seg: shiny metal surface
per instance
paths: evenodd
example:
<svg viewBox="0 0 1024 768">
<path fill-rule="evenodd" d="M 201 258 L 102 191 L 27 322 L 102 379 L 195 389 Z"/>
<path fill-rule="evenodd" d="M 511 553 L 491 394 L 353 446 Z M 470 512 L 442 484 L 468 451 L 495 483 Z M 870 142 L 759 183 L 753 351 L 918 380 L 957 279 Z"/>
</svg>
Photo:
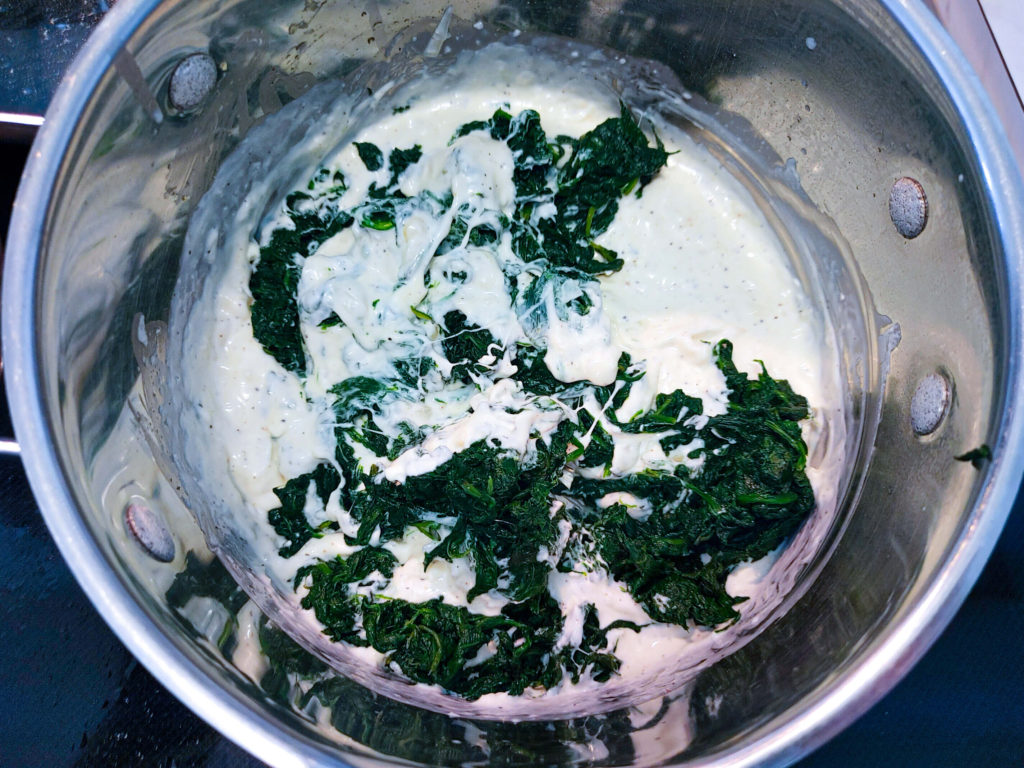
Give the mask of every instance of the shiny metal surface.
<svg viewBox="0 0 1024 768">
<path fill-rule="evenodd" d="M 95 35 L 49 110 L 15 208 L 4 278 L 4 350 L 16 428 L 31 481 L 59 547 L 97 607 L 129 647 L 171 690 L 231 738 L 270 763 L 324 765 L 378 758 L 453 763 L 483 760 L 469 734 L 483 740 L 491 757 L 520 755 L 522 745 L 539 745 L 531 756 L 555 764 L 687 763 L 706 765 L 788 763 L 837 731 L 894 684 L 944 626 L 976 577 L 1009 509 L 1021 475 L 1020 357 L 1023 190 L 982 90 L 935 21 L 918 5 L 895 3 L 687 3 L 456 5 L 457 16 L 576 36 L 674 64 L 685 84 L 750 122 L 782 158 L 793 157 L 805 191 L 848 240 L 880 311 L 900 323 L 903 338 L 893 357 L 881 428 L 863 496 L 830 559 L 804 598 L 758 639 L 641 718 L 618 712 L 595 722 L 567 722 L 551 734 L 526 726 L 469 725 L 378 699 L 343 681 L 326 729 L 268 695 L 226 660 L 214 632 L 167 602 L 168 587 L 190 550 L 203 550 L 188 514 L 159 492 L 146 446 L 130 429 L 112 457 L 109 443 L 136 374 L 129 335 L 137 312 L 157 320 L 165 310 L 185 222 L 220 159 L 254 123 L 316 80 L 339 74 L 353 60 L 369 55 L 417 18 L 437 19 L 442 6 L 334 3 L 269 9 L 245 2 L 175 4 L 121 0 Z M 167 117 L 163 91 L 170 69 L 183 55 L 205 49 L 229 64 L 210 103 L 187 121 Z M 163 567 L 130 541 L 120 520 L 132 492 L 159 505 L 178 543 L 176 559 Z M 922 181 L 931 205 L 928 226 L 916 240 L 904 241 L 889 222 L 886 199 L 894 179 L 907 175 Z M 943 425 L 928 437 L 915 437 L 908 412 L 916 382 L 937 370 L 953 382 L 955 397 Z M 980 472 L 951 458 L 985 441 L 996 458 Z"/>
</svg>

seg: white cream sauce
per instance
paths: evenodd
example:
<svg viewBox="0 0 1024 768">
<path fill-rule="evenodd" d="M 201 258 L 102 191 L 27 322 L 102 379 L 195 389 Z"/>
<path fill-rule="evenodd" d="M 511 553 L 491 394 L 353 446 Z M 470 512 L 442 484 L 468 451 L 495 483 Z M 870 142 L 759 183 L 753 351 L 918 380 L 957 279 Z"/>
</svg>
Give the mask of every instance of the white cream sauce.
<svg viewBox="0 0 1024 768">
<path fill-rule="evenodd" d="M 311 520 L 336 519 L 341 530 L 311 541 L 290 561 L 275 555 L 281 542 L 266 522 L 267 511 L 279 505 L 272 489 L 334 457 L 334 420 L 328 388 L 351 375 L 388 376 L 399 353 L 427 355 L 447 371 L 436 325 L 409 310 L 425 307 L 435 319 L 456 308 L 504 345 L 541 333 L 547 352 L 545 362 L 558 379 L 611 384 L 621 351 L 646 364 L 646 373 L 617 414 L 621 420 L 650 406 L 656 394 L 680 389 L 703 400 L 705 417 L 723 412 L 728 392 L 712 358 L 712 345 L 723 337 L 733 340 L 737 366 L 755 375 L 763 359 L 773 377 L 788 379 L 816 413 L 835 412 L 835 353 L 829 346 L 826 321 L 802 288 L 777 237 L 745 189 L 705 150 L 667 123 L 653 125 L 671 153 L 667 165 L 640 195 L 622 198 L 614 223 L 597 241 L 626 260 L 622 271 L 600 279 L 594 307 L 583 322 L 559 322 L 550 288 L 543 294 L 548 326 L 524 325 L 506 291 L 502 267 L 516 260 L 507 234 L 494 249 L 465 246 L 431 259 L 461 205 L 469 214 L 469 229 L 513 210 L 512 155 L 507 146 L 478 131 L 448 143 L 459 125 L 489 117 L 496 108 L 537 110 L 548 135 L 581 135 L 620 111 L 616 95 L 592 73 L 567 74 L 560 64 L 515 48 L 492 46 L 456 64 L 456 87 L 433 90 L 427 82 L 406 87 L 409 108 L 364 126 L 351 140 L 373 142 L 384 152 L 419 144 L 424 157 L 401 177 L 401 190 L 412 197 L 426 190 L 455 197 L 450 209 L 417 206 L 386 233 L 352 226 L 322 244 L 303 264 L 298 297 L 309 364 L 305 381 L 283 370 L 252 337 L 248 280 L 260 243 L 236 248 L 219 284 L 207 290 L 187 331 L 196 353 L 186 372 L 186 387 L 208 433 L 202 436 L 212 482 L 228 477 L 243 497 L 268 568 L 286 580 L 301 565 L 354 551 L 342 538 L 357 527 L 333 495 L 324 511 L 311 499 Z M 432 470 L 474 442 L 487 437 L 525 457 L 565 416 L 558 402 L 525 394 L 516 382 L 483 377 L 473 386 L 439 390 L 426 380 L 417 399 L 394 398 L 377 423 L 387 432 L 403 422 L 433 430 L 423 442 L 392 461 L 369 457 L 392 483 Z M 651 622 L 621 584 L 598 571 L 550 575 L 548 588 L 564 609 L 563 643 L 579 642 L 584 604 L 595 604 L 602 626 L 620 618 L 646 625 L 642 631 L 614 630 L 608 634 L 624 678 L 644 679 L 674 665 L 705 632 Z M 470 560 L 435 560 L 424 569 L 422 553 L 434 543 L 417 531 L 386 545 L 403 562 L 392 577 L 369 586 L 381 595 L 419 601 L 437 597 L 480 613 L 496 614 L 507 600 L 495 591 L 466 602 L 475 578 Z M 700 441 L 665 454 L 656 435 L 624 435 L 605 421 L 616 442 L 611 472 L 623 474 L 682 463 L 699 470 L 702 460 L 687 457 Z M 339 207 L 362 203 L 371 184 L 387 184 L 387 170 L 367 171 L 350 142 L 323 160 L 324 167 L 343 169 L 348 185 Z M 729 580 L 731 594 L 754 594 L 767 569 L 765 563 Z M 260 226 L 265 244 L 275 227 L 291 226 L 282 206 Z M 619 496 L 605 501 L 625 503 L 639 520 L 651 512 L 641 501 Z M 804 430 L 813 456 L 822 425 L 813 419 Z M 511 362 L 496 350 L 494 370 L 507 372 Z M 345 325 L 317 327 L 333 311 Z M 465 272 L 465 282 L 457 286 L 446 276 Z M 813 477 L 816 488 L 829 478 Z"/>
</svg>

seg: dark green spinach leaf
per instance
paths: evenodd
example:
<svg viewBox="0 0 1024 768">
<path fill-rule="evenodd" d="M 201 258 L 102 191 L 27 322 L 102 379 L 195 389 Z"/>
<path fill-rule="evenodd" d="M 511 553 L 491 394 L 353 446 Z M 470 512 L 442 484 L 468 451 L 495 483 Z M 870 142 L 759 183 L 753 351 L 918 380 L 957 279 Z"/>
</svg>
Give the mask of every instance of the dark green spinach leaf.
<svg viewBox="0 0 1024 768">
<path fill-rule="evenodd" d="M 268 514 L 269 521 L 276 533 L 286 539 L 287 543 L 278 550 L 282 557 L 290 557 L 296 553 L 312 538 L 321 538 L 327 530 L 337 530 L 338 524 L 333 521 L 325 521 L 315 527 L 310 524 L 304 511 L 310 484 L 314 484 L 315 492 L 324 506 L 330 496 L 338 487 L 341 481 L 338 471 L 328 463 L 320 463 L 313 471 L 287 481 L 285 485 L 274 489 L 275 494 L 281 502 L 281 506 L 270 510 Z"/>
</svg>

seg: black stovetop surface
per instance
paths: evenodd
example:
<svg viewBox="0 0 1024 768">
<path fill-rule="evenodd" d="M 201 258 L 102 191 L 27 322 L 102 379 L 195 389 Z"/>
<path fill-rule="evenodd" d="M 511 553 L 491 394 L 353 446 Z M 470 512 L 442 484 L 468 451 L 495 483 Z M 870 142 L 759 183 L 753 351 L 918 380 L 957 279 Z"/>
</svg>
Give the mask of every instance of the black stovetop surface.
<svg viewBox="0 0 1024 768">
<path fill-rule="evenodd" d="M 215 768 L 255 768 L 262 765 L 196 717 L 137 663 L 96 613 L 61 558 L 43 522 L 17 456 L 0 456 L 0 765 L 10 768 L 49 766 L 135 766 Z M 997 548 L 970 596 L 942 637 L 901 683 L 851 727 L 799 764 L 800 768 L 867 768 L 977 765 L 1024 766 L 1024 500 L 1018 500 Z M 42 114 L 62 73 L 87 34 L 110 4 L 104 0 L 0 0 L 0 112 Z M 5 235 L 16 183 L 28 152 L 29 132 L 0 128 L 0 235 Z M 12 435 L 3 387 L 0 383 L 0 437 Z"/>
</svg>

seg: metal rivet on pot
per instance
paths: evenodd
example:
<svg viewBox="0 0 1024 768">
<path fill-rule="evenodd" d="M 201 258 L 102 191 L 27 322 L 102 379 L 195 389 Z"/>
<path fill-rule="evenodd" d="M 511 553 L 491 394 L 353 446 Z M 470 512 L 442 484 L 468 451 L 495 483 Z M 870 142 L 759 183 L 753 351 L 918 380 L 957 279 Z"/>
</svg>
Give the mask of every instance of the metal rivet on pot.
<svg viewBox="0 0 1024 768">
<path fill-rule="evenodd" d="M 928 205 L 923 186 L 915 179 L 908 177 L 903 177 L 896 180 L 891 189 L 889 199 L 889 211 L 890 217 L 897 230 L 904 238 L 911 239 L 920 235 L 926 225 L 928 217 Z"/>
<path fill-rule="evenodd" d="M 125 521 L 128 530 L 140 545 L 154 558 L 162 562 L 169 562 L 173 560 L 175 555 L 175 546 L 173 538 L 164 520 L 147 505 L 136 500 L 129 503 L 125 510 Z"/>
<path fill-rule="evenodd" d="M 948 412 L 951 398 L 951 384 L 946 377 L 938 373 L 934 373 L 926 376 L 920 380 L 911 400 L 910 411 L 910 420 L 913 431 L 919 436 L 928 435 L 936 430 Z"/>
<path fill-rule="evenodd" d="M 196 109 L 211 92 L 217 81 L 217 66 L 213 58 L 205 53 L 196 53 L 186 57 L 177 64 L 171 75 L 168 91 L 168 97 L 171 104 L 176 110 L 186 112 Z"/>
</svg>

